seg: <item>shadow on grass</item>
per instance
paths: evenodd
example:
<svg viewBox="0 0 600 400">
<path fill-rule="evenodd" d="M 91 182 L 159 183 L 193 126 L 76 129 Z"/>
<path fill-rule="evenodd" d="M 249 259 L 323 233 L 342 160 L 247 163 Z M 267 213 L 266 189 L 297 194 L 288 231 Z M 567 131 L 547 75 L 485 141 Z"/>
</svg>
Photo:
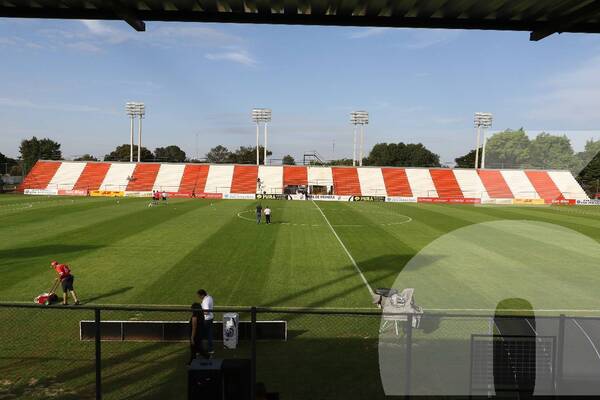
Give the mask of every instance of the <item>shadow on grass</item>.
<svg viewBox="0 0 600 400">
<path fill-rule="evenodd" d="M 101 294 L 96 295 L 85 299 L 82 302 L 82 304 L 89 304 L 99 300 L 112 297 L 126 292 L 134 288 L 133 286 L 129 286 L 125 287 L 108 292 Z"/>
</svg>

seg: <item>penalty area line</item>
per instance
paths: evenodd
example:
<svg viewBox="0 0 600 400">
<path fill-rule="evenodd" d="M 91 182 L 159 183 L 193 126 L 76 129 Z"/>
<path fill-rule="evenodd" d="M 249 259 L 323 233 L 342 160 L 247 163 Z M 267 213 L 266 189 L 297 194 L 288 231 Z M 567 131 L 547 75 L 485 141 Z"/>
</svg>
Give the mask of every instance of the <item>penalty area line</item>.
<svg viewBox="0 0 600 400">
<path fill-rule="evenodd" d="M 332 232 L 350 260 L 354 267 L 357 272 L 367 288 L 371 296 L 374 296 L 374 293 L 371 287 L 366 278 L 353 257 L 346 247 L 345 245 L 327 218 L 320 207 L 318 206 L 314 200 L 311 201 L 319 211 L 322 216 Z"/>
</svg>

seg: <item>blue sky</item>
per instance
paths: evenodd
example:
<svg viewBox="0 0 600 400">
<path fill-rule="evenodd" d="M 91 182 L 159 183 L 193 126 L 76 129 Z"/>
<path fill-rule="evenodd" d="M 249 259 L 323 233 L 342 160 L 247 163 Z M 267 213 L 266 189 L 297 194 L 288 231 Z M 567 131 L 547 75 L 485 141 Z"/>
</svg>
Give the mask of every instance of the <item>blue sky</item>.
<svg viewBox="0 0 600 400">
<path fill-rule="evenodd" d="M 528 33 L 466 31 L 211 24 L 147 23 L 147 33 L 137 33 L 123 22 L 0 19 L 0 152 L 16 157 L 20 140 L 28 136 L 50 137 L 62 143 L 64 157 L 90 153 L 102 157 L 117 145 L 128 142 L 129 124 L 123 108 L 127 100 L 145 101 L 148 115 L 144 122 L 144 145 L 151 148 L 177 143 L 191 156 L 201 155 L 219 143 L 232 148 L 254 144 L 255 129 L 249 118 L 252 107 L 270 107 L 273 111 L 269 142 L 275 159 L 289 153 L 299 158 L 305 150 L 317 150 L 327 158 L 351 157 L 352 130 L 348 113 L 356 108 L 370 111 L 371 122 L 366 131 L 366 148 L 378 142 L 422 142 L 448 162 L 474 148 L 473 112 L 480 111 L 494 112 L 494 130 L 524 127 L 533 135 L 542 130 L 569 135 L 578 150 L 589 137 L 600 138 L 600 36 L 567 34 L 556 35 L 536 43 L 528 42 Z"/>
</svg>

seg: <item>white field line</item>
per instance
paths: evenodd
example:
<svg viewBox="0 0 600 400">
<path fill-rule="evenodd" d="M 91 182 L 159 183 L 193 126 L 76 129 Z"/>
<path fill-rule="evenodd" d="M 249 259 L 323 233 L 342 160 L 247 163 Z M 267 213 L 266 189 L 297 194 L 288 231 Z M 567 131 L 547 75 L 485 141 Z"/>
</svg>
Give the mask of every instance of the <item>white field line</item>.
<svg viewBox="0 0 600 400">
<path fill-rule="evenodd" d="M 573 323 L 578 327 L 587 339 L 595 352 L 598 358 L 599 360 L 600 358 L 600 353 L 596 346 L 588 334 L 578 322 L 574 319 L 573 318 Z"/>
<path fill-rule="evenodd" d="M 312 201 L 315 206 L 320 212 L 325 221 L 345 252 L 364 283 L 368 290 L 371 296 L 375 295 L 371 287 L 357 263 L 342 241 L 333 227 L 319 206 L 314 201 Z"/>
</svg>

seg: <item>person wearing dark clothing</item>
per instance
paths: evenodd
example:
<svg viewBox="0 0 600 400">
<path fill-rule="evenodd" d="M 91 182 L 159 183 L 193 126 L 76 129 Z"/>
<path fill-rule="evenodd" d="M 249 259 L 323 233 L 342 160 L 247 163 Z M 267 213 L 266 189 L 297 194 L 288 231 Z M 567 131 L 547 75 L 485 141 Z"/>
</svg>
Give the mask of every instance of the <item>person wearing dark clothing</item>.
<svg viewBox="0 0 600 400">
<path fill-rule="evenodd" d="M 203 335 L 204 313 L 202 309 L 202 304 L 194 302 L 191 306 L 192 311 L 192 315 L 190 319 L 191 328 L 190 341 L 190 363 L 197 358 L 198 354 L 202 357 L 208 359 L 209 355 L 206 351 L 203 346 Z"/>
<path fill-rule="evenodd" d="M 262 207 L 260 204 L 256 206 L 256 216 L 257 224 L 259 224 L 261 223 L 262 215 Z"/>
</svg>

